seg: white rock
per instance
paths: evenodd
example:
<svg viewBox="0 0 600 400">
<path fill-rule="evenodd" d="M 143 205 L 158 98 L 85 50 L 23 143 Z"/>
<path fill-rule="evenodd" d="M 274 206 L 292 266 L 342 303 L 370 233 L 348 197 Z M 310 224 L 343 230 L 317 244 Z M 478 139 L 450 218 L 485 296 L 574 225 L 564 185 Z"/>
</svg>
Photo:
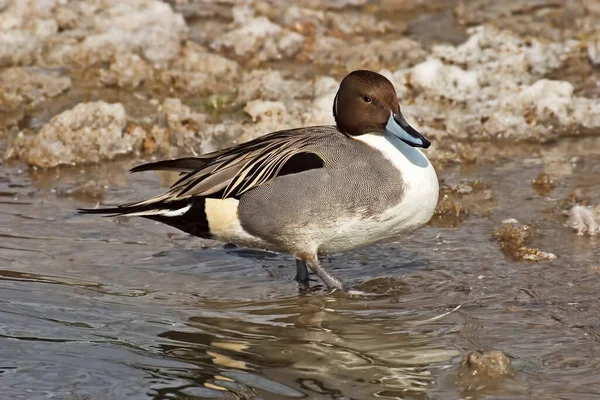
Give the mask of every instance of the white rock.
<svg viewBox="0 0 600 400">
<path fill-rule="evenodd" d="M 512 33 L 487 26 L 481 26 L 469 30 L 470 36 L 466 42 L 457 46 L 447 45 L 434 46 L 431 57 L 410 69 L 400 69 L 392 73 L 394 83 L 400 86 L 398 92 L 401 99 L 409 98 L 410 86 L 416 87 L 416 96 L 411 107 L 424 111 L 419 113 L 424 121 L 423 133 L 437 137 L 446 133 L 458 139 L 475 138 L 479 139 L 500 138 L 515 140 L 527 140 L 546 141 L 566 132 L 577 133 L 581 128 L 600 129 L 600 103 L 595 100 L 574 96 L 573 87 L 569 82 L 546 80 L 544 76 L 559 67 L 567 54 L 577 50 L 578 42 L 570 40 L 565 42 L 545 43 L 532 39 L 528 41 Z M 444 132 L 428 127 L 438 123 L 441 117 L 444 123 Z M 440 98 L 452 100 L 450 102 L 440 102 Z M 455 102 L 460 102 L 462 106 L 456 107 Z"/>
<path fill-rule="evenodd" d="M 336 124 L 333 115 L 333 102 L 339 86 L 338 80 L 328 77 L 320 77 L 315 80 L 314 91 L 314 99 L 310 105 L 308 112 L 304 114 L 303 119 L 305 125 L 325 125 Z"/>
<path fill-rule="evenodd" d="M 125 131 L 127 121 L 124 107 L 119 103 L 111 104 L 100 101 L 89 103 L 80 103 L 72 109 L 65 111 L 54 117 L 36 134 L 32 136 L 27 136 L 22 133 L 15 139 L 14 149 L 17 155 L 26 160 L 29 164 L 41 167 L 54 167 L 61 164 L 74 164 L 92 162 L 97 162 L 104 159 L 111 159 L 119 155 L 130 153 L 140 147 L 143 139 L 144 132 L 138 129 L 130 133 Z"/>
<path fill-rule="evenodd" d="M 59 36 L 60 40 L 49 41 L 48 57 L 49 61 L 58 63 L 73 62 L 87 65 L 99 62 L 109 62 L 117 55 L 135 53 L 143 57 L 153 65 L 164 66 L 178 54 L 188 29 L 182 16 L 174 12 L 168 4 L 155 0 L 132 0 L 124 2 L 94 0 L 87 2 L 76 3 L 75 11 L 84 24 L 70 23 L 75 25 L 68 36 Z M 75 35 L 85 38 L 80 43 L 68 40 Z"/>
<path fill-rule="evenodd" d="M 291 57 L 298 53 L 302 48 L 304 41 L 304 37 L 298 33 L 290 31 L 285 31 L 281 36 L 278 41 L 277 46 L 283 57 Z"/>
<path fill-rule="evenodd" d="M 48 99 L 56 96 L 68 90 L 71 86 L 71 79 L 60 72 L 52 69 L 48 69 L 31 67 L 18 67 L 14 68 L 9 68 L 0 73 L 0 99 L 13 99 L 15 106 L 24 103 L 28 106 L 34 106 Z M 0 105 L 10 109 L 10 106 L 0 101 Z"/>
<path fill-rule="evenodd" d="M 529 86 L 524 86 L 522 90 L 515 99 L 519 101 L 513 105 L 519 108 L 525 110 L 535 109 L 538 115 L 543 118 L 545 117 L 554 116 L 558 118 L 560 123 L 565 124 L 569 124 L 568 108 L 572 101 L 572 97 L 574 88 L 570 82 L 542 79 Z"/>
<path fill-rule="evenodd" d="M 446 65 L 439 59 L 433 58 L 419 64 L 412 68 L 411 73 L 411 82 L 416 85 L 438 96 L 449 98 L 459 101 L 464 101 L 472 98 L 474 93 L 480 89 L 478 82 L 478 71 L 466 71 L 458 66 L 450 65 Z"/>
<path fill-rule="evenodd" d="M 280 34 L 282 27 L 270 21 L 267 17 L 262 16 L 249 19 L 241 26 L 231 31 L 226 33 L 213 42 L 212 47 L 218 50 L 225 48 L 232 48 L 237 56 L 246 56 L 257 51 L 259 47 L 263 44 L 265 39 Z"/>
<path fill-rule="evenodd" d="M 284 79 L 279 70 L 261 69 L 256 69 L 244 74 L 238 88 L 238 101 L 243 103 L 253 99 L 270 100 L 278 100 L 283 101 L 290 100 L 301 97 L 306 97 L 311 96 L 313 91 L 312 82 L 303 80 Z"/>
<path fill-rule="evenodd" d="M 274 131 L 294 127 L 294 122 L 283 102 L 273 101 L 254 100 L 247 103 L 243 110 L 252 118 L 252 123 L 243 125 L 237 128 L 240 130 L 239 141 L 244 142 Z"/>
<path fill-rule="evenodd" d="M 151 80 L 153 76 L 153 68 L 137 54 L 125 53 L 117 53 L 115 60 L 110 66 L 108 71 L 102 69 L 100 80 L 107 85 L 115 85 L 121 87 L 138 87 L 145 81 Z"/>
<path fill-rule="evenodd" d="M 251 116 L 253 122 L 256 122 L 260 120 L 278 119 L 282 115 L 287 112 L 284 104 L 280 102 L 272 101 L 268 101 L 255 100 L 248 102 L 244 108 L 244 110 L 247 114 Z"/>
</svg>

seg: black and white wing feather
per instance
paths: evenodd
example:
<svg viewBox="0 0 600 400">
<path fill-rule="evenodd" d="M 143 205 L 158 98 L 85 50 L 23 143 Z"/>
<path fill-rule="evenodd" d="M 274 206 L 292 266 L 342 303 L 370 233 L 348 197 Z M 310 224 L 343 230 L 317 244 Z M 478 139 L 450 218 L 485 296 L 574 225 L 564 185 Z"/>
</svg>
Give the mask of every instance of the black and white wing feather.
<svg viewBox="0 0 600 400">
<path fill-rule="evenodd" d="M 223 199 L 232 197 L 238 198 L 244 193 L 277 177 L 285 167 L 287 171 L 298 172 L 323 166 L 323 160 L 314 152 L 316 136 L 296 129 L 275 132 L 231 148 L 198 156 L 149 163 L 133 168 L 132 172 L 155 170 L 165 170 L 182 172 L 180 179 L 164 194 L 147 200 L 126 204 L 112 208 L 79 210 L 85 213 L 105 213 L 147 216 L 155 209 L 163 213 L 175 213 L 181 205 L 187 204 L 186 199 L 197 198 L 214 198 Z"/>
</svg>

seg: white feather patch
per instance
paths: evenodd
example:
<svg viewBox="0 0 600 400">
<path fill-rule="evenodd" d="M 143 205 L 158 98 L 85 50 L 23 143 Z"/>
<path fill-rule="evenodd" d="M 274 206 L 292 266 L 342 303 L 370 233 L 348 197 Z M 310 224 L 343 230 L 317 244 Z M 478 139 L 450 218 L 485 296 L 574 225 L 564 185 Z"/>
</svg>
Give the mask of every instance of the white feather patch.
<svg viewBox="0 0 600 400">
<path fill-rule="evenodd" d="M 128 216 L 149 216 L 154 215 L 156 216 L 175 217 L 181 216 L 187 212 L 191 208 L 192 204 L 185 206 L 185 207 L 173 210 L 169 209 L 159 209 L 147 210 L 145 211 L 126 214 Z"/>
<path fill-rule="evenodd" d="M 238 216 L 238 209 L 239 201 L 233 198 L 219 199 L 206 198 L 205 211 L 209 226 L 210 233 L 217 239 L 222 241 L 250 247 L 264 248 L 268 248 L 268 244 L 264 243 L 261 239 L 251 235 L 244 230 Z"/>
</svg>

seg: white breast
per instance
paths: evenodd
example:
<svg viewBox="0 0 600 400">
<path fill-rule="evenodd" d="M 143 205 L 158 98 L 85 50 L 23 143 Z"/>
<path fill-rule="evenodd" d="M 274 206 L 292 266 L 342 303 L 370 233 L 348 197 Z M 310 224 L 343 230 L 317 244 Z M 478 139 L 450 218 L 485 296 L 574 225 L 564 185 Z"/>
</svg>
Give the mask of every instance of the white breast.
<svg viewBox="0 0 600 400">
<path fill-rule="evenodd" d="M 383 156 L 387 158 L 398 171 L 398 176 L 404 185 L 404 195 L 398 204 L 385 211 L 381 214 L 368 219 L 355 218 L 340 221 L 327 232 L 322 233 L 323 240 L 319 246 L 319 253 L 325 254 L 341 252 L 396 236 L 400 234 L 412 231 L 426 224 L 432 218 L 438 200 L 439 186 L 437 175 L 432 165 L 420 149 L 412 147 L 392 136 L 376 134 L 366 134 L 354 138 L 381 152 Z"/>
</svg>

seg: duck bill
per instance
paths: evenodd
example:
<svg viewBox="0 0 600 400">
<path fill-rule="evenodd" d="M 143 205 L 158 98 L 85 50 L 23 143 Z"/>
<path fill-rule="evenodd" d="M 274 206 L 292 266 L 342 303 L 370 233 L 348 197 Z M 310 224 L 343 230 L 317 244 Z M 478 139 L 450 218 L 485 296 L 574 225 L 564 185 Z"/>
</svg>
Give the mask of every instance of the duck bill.
<svg viewBox="0 0 600 400">
<path fill-rule="evenodd" d="M 409 125 L 404 118 L 401 113 L 391 113 L 385 128 L 385 131 L 401 140 L 405 143 L 413 147 L 418 147 L 427 148 L 430 146 L 431 142 Z"/>
</svg>

